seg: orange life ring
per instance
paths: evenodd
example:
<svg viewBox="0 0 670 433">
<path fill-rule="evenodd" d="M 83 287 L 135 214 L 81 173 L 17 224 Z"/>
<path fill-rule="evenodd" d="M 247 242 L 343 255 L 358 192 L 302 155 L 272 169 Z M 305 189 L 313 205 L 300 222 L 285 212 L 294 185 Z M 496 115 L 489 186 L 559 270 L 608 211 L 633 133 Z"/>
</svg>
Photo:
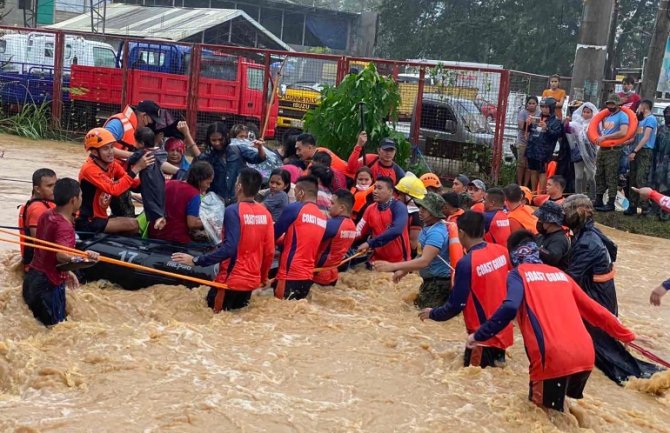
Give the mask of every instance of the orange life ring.
<svg viewBox="0 0 670 433">
<path fill-rule="evenodd" d="M 612 147 L 624 144 L 635 136 L 637 132 L 638 120 L 636 114 L 630 109 L 626 107 L 622 107 L 622 111 L 627 115 L 629 122 L 629 126 L 627 134 L 623 138 L 606 140 L 599 144 L 600 147 Z M 593 117 L 589 125 L 587 132 L 587 137 L 591 143 L 596 144 L 596 139 L 600 136 L 599 127 L 604 119 L 611 114 L 607 109 L 602 110 Z"/>
</svg>

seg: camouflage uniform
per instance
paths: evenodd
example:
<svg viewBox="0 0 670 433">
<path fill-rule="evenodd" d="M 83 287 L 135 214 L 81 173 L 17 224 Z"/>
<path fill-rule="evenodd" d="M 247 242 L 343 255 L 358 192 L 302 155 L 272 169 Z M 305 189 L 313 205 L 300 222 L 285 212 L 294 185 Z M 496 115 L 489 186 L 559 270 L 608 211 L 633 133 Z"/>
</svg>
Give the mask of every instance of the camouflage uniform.
<svg viewBox="0 0 670 433">
<path fill-rule="evenodd" d="M 630 164 L 630 171 L 629 178 L 632 187 L 641 188 L 649 185 L 648 180 L 651 164 L 652 150 L 650 149 L 644 148 L 635 154 L 635 159 Z M 641 201 L 639 196 L 640 195 L 631 190 L 630 193 L 630 206 L 641 207 L 644 211 L 649 205 L 648 200 Z"/>
<path fill-rule="evenodd" d="M 619 168 L 619 162 L 622 151 L 620 147 L 605 148 L 601 147 L 598 152 L 596 162 L 596 195 L 603 195 L 607 189 L 610 202 L 614 200 L 618 190 Z"/>
<path fill-rule="evenodd" d="M 414 303 L 419 309 L 428 308 L 436 308 L 445 304 L 451 292 L 451 278 L 429 278 L 424 280 L 419 290 L 419 294 Z"/>
</svg>

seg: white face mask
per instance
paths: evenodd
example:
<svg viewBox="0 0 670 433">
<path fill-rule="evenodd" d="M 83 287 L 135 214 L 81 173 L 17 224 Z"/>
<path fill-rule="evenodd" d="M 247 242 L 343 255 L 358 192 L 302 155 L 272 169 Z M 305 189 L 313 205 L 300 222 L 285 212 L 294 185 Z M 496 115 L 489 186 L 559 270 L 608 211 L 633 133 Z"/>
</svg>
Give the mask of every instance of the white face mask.
<svg viewBox="0 0 670 433">
<path fill-rule="evenodd" d="M 356 187 L 357 190 L 364 191 L 368 190 L 372 185 L 363 185 L 357 184 Z"/>
</svg>

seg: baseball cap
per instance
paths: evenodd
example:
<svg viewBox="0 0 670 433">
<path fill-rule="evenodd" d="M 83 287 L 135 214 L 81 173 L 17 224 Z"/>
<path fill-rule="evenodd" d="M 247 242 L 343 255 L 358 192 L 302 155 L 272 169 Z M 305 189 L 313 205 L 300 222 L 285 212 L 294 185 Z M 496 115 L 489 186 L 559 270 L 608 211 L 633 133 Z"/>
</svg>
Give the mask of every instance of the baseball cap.
<svg viewBox="0 0 670 433">
<path fill-rule="evenodd" d="M 396 149 L 396 143 L 394 139 L 388 137 L 383 139 L 382 139 L 379 146 L 382 150 L 395 149 Z"/>
<path fill-rule="evenodd" d="M 613 93 L 614 94 L 610 94 L 607 98 L 606 103 L 613 103 L 617 105 L 621 105 L 621 101 L 620 98 L 617 94 Z"/>
<path fill-rule="evenodd" d="M 462 174 L 458 174 L 460 175 L 456 176 L 456 179 L 458 179 L 460 183 L 464 185 L 466 187 L 468 186 L 470 182 L 469 178 L 466 175 Z"/>
<path fill-rule="evenodd" d="M 159 105 L 155 102 L 151 100 L 141 100 L 135 108 L 137 111 L 145 113 L 150 116 L 155 123 L 160 123 L 161 121 L 160 111 L 161 109 Z"/>
<path fill-rule="evenodd" d="M 484 191 L 487 189 L 485 184 L 482 180 L 478 179 L 474 179 L 476 180 L 471 181 L 468 186 L 471 186 L 476 188 L 477 189 Z"/>
</svg>

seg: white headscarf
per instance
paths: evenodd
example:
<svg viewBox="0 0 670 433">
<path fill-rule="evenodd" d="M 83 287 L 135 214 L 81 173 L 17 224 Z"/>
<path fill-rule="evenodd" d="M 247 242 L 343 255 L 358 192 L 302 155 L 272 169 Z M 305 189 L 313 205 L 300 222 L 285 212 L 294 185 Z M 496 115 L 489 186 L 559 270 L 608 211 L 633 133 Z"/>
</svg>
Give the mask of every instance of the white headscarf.
<svg viewBox="0 0 670 433">
<path fill-rule="evenodd" d="M 570 123 L 571 127 L 577 127 L 582 128 L 590 123 L 590 119 L 583 119 L 583 108 L 589 108 L 594 116 L 598 111 L 596 107 L 593 103 L 589 102 L 585 102 L 578 108 L 573 112 L 572 116 L 572 120 Z"/>
</svg>

